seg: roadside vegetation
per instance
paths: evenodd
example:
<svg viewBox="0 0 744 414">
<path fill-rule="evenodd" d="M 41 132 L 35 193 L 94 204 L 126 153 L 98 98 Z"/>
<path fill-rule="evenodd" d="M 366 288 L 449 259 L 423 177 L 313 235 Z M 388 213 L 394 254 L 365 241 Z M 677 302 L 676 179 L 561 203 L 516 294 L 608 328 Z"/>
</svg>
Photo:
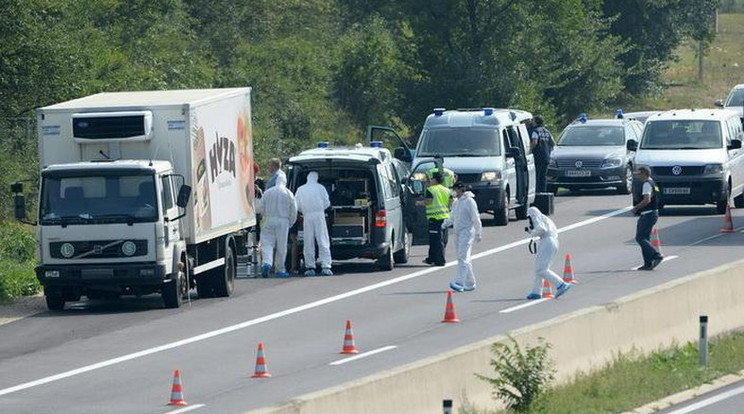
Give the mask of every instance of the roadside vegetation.
<svg viewBox="0 0 744 414">
<path fill-rule="evenodd" d="M 744 331 L 735 331 L 711 339 L 709 343 L 709 367 L 700 367 L 697 344 L 690 342 L 683 345 L 676 345 L 644 356 L 637 353 L 619 354 L 611 361 L 593 371 L 579 373 L 565 384 L 546 389 L 538 395 L 530 395 L 528 407 L 512 404 L 517 398 L 508 398 L 502 401 L 517 409 L 510 411 L 492 411 L 466 407 L 460 409 L 459 414 L 490 414 L 523 413 L 529 414 L 622 413 L 673 394 L 708 383 L 725 375 L 736 373 L 744 369 Z M 540 365 L 546 369 L 539 376 L 528 370 L 510 378 L 521 378 L 518 384 L 529 378 L 540 379 L 549 374 L 550 363 L 543 361 Z M 500 367 L 504 355 L 498 353 L 491 366 Z M 500 396 L 503 383 L 494 384 L 494 394 Z M 523 352 L 521 360 L 529 360 L 529 353 Z"/>
</svg>

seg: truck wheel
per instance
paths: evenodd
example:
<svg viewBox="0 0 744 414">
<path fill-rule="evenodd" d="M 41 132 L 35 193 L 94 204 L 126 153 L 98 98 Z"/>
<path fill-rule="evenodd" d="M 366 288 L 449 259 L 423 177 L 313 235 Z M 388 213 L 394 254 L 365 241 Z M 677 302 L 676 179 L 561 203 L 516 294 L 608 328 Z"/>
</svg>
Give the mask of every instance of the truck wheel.
<svg viewBox="0 0 744 414">
<path fill-rule="evenodd" d="M 393 257 L 396 264 L 404 264 L 408 262 L 413 239 L 413 235 L 408 232 L 404 232 L 403 248 L 398 251 L 394 253 Z"/>
<path fill-rule="evenodd" d="M 527 211 L 529 206 L 527 204 L 523 204 L 515 209 L 516 216 L 517 220 L 523 220 L 527 219 Z"/>
<path fill-rule="evenodd" d="M 393 270 L 394 266 L 394 257 L 393 250 L 391 242 L 391 247 L 389 247 L 384 255 L 377 260 L 377 264 L 380 269 L 384 271 L 389 271 Z"/>
<path fill-rule="evenodd" d="M 65 299 L 62 290 L 58 288 L 47 287 L 45 290 L 45 298 L 48 309 L 54 311 L 60 311 L 64 309 Z"/>
<path fill-rule="evenodd" d="M 210 298 L 214 297 L 213 278 L 218 277 L 214 271 L 208 271 L 196 276 L 196 285 L 197 293 L 199 298 Z"/>
<path fill-rule="evenodd" d="M 509 210 L 508 206 L 509 202 L 509 195 L 505 191 L 504 195 L 503 206 L 494 210 L 494 221 L 497 226 L 506 226 L 508 223 Z"/>
<path fill-rule="evenodd" d="M 234 289 L 234 282 L 236 275 L 236 270 L 233 251 L 231 247 L 227 245 L 225 252 L 225 264 L 222 268 L 222 271 L 218 278 L 214 279 L 215 284 L 214 289 L 215 296 L 220 297 L 229 297 L 232 293 Z"/>
<path fill-rule="evenodd" d="M 178 271 L 172 281 L 164 284 L 162 292 L 162 299 L 166 308 L 178 308 L 183 304 L 183 299 L 188 292 L 188 285 L 185 279 L 185 275 L 182 271 Z"/>
</svg>

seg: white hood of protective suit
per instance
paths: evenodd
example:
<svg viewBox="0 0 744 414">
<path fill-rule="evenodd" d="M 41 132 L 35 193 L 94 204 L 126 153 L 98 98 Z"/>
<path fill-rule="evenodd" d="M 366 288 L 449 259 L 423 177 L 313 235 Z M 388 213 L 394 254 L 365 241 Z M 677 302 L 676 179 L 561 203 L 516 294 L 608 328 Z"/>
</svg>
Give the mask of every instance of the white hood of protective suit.
<svg viewBox="0 0 744 414">
<path fill-rule="evenodd" d="M 278 218 L 288 219 L 290 227 L 296 221 L 297 213 L 297 207 L 294 196 L 290 190 L 286 188 L 286 177 L 281 175 L 276 178 L 276 184 L 264 193 L 260 205 L 260 211 L 267 219 Z"/>
<path fill-rule="evenodd" d="M 529 228 L 529 232 L 533 237 L 548 238 L 557 238 L 557 228 L 552 220 L 540 212 L 538 208 L 533 206 L 528 208 L 527 214 L 532 223 L 532 227 Z"/>
<path fill-rule="evenodd" d="M 472 192 L 468 191 L 454 201 L 450 214 L 450 218 L 445 221 L 446 226 L 453 225 L 455 232 L 466 231 L 472 228 L 474 231 L 473 235 L 479 238 L 482 234 L 482 226 L 477 206 Z"/>
<path fill-rule="evenodd" d="M 321 213 L 331 205 L 330 202 L 328 193 L 325 188 L 325 187 L 318 183 L 318 173 L 314 171 L 308 172 L 307 183 L 299 187 L 296 192 L 295 196 L 298 210 L 305 215 L 316 213 Z"/>
</svg>

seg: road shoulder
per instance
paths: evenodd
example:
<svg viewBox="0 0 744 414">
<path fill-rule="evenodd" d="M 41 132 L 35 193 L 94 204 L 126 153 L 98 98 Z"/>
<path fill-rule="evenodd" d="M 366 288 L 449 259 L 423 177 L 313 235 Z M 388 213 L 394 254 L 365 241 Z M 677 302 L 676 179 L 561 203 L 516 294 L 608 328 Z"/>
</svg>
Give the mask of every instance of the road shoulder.
<svg viewBox="0 0 744 414">
<path fill-rule="evenodd" d="M 0 326 L 46 311 L 46 307 L 43 295 L 39 294 L 40 295 L 22 297 L 11 302 L 0 304 Z"/>
</svg>

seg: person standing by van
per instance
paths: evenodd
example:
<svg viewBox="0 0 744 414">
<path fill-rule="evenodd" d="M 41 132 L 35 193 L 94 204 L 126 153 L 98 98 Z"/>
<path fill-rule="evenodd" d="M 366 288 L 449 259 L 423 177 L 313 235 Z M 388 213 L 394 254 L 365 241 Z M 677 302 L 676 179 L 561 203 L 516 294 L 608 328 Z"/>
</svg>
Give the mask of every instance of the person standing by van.
<svg viewBox="0 0 744 414">
<path fill-rule="evenodd" d="M 635 240 L 639 245 L 642 252 L 644 263 L 638 270 L 652 270 L 662 262 L 663 257 L 660 253 L 651 243 L 650 238 L 653 228 L 658 220 L 658 190 L 651 176 L 650 168 L 645 166 L 641 166 L 637 168 L 638 185 L 634 186 L 633 191 L 633 213 L 639 216 L 637 223 Z"/>
<path fill-rule="evenodd" d="M 480 243 L 482 236 L 482 226 L 477 206 L 472 192 L 466 190 L 465 185 L 461 182 L 454 183 L 454 190 L 456 194 L 456 199 L 453 204 L 451 213 L 449 218 L 444 221 L 442 225 L 443 230 L 453 225 L 457 238 L 457 257 L 458 263 L 455 281 L 450 282 L 450 287 L 457 292 L 470 291 L 475 290 L 476 286 L 476 281 L 473 273 L 471 259 L 471 253 L 473 242 Z"/>
<path fill-rule="evenodd" d="M 298 188 L 295 195 L 298 211 L 303 214 L 303 252 L 306 271 L 304 276 L 316 276 L 315 245 L 317 245 L 323 276 L 333 276 L 331 269 L 332 259 L 330 248 L 330 241 L 325 218 L 325 211 L 331 204 L 326 188 L 318 182 L 319 176 L 316 171 L 310 171 L 307 176 L 307 182 Z"/>
<path fill-rule="evenodd" d="M 548 167 L 550 160 L 550 155 L 555 145 L 555 142 L 551 134 L 544 125 L 544 121 L 542 116 L 536 115 L 533 119 L 534 128 L 530 135 L 530 146 L 534 156 L 536 172 L 536 192 L 546 192 L 547 188 L 546 179 Z"/>
<path fill-rule="evenodd" d="M 445 239 L 447 230 L 442 228 L 444 221 L 450 217 L 449 211 L 450 199 L 450 190 L 442 185 L 443 178 L 441 173 L 437 172 L 431 176 L 426 192 L 424 203 L 426 207 L 426 216 L 428 221 L 429 247 L 428 257 L 423 261 L 428 264 L 438 266 L 444 266 L 446 262 L 444 257 Z"/>
<path fill-rule="evenodd" d="M 285 266 L 287 247 L 287 241 L 289 229 L 295 222 L 297 217 L 297 207 L 293 193 L 286 188 L 286 180 L 285 176 L 278 176 L 274 187 L 267 190 L 258 206 L 266 219 L 265 225 L 263 229 L 262 252 L 263 262 L 261 270 L 262 277 L 268 277 L 269 273 L 274 265 L 277 277 L 288 277 Z"/>
</svg>

